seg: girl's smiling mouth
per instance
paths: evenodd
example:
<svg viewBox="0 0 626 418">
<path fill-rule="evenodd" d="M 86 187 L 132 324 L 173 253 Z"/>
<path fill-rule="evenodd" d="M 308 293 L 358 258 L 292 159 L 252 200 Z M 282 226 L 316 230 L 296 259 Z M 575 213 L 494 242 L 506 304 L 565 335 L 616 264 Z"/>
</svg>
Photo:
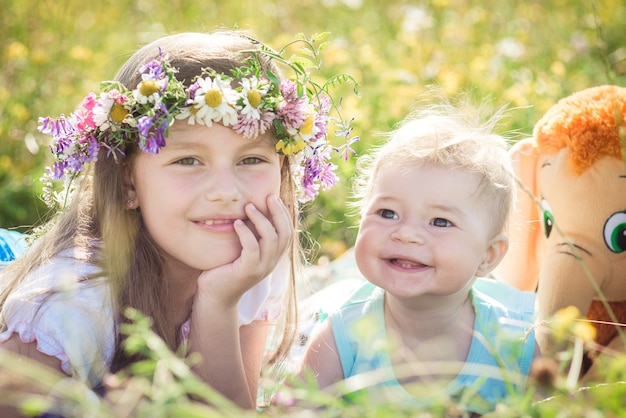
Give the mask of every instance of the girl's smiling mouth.
<svg viewBox="0 0 626 418">
<path fill-rule="evenodd" d="M 209 219 L 201 222 L 199 222 L 209 226 L 215 225 L 232 224 L 234 221 L 234 219 Z"/>
<path fill-rule="evenodd" d="M 195 224 L 199 226 L 206 231 L 217 232 L 233 233 L 235 231 L 234 226 L 234 222 L 238 219 L 244 219 L 240 218 L 213 218 L 207 219 L 194 221 Z"/>
</svg>

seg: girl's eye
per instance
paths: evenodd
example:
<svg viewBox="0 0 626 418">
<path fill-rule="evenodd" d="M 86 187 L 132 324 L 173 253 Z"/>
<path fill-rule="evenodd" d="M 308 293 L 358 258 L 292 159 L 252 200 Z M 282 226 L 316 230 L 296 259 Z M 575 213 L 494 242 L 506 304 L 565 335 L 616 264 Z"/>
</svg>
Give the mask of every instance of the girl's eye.
<svg viewBox="0 0 626 418">
<path fill-rule="evenodd" d="M 182 158 L 176 161 L 176 164 L 185 165 L 193 165 L 198 163 L 196 158 L 190 157 L 184 157 L 186 158 Z"/>
<path fill-rule="evenodd" d="M 398 215 L 393 211 L 388 209 L 382 209 L 378 211 L 378 212 L 381 217 L 387 219 L 398 219 Z"/>
<path fill-rule="evenodd" d="M 445 227 L 449 227 L 453 224 L 449 221 L 443 218 L 434 218 L 431 222 L 432 225 L 436 227 L 441 227 L 441 228 Z"/>
<path fill-rule="evenodd" d="M 263 161 L 261 158 L 257 157 L 247 157 L 243 159 L 240 164 L 246 165 L 250 165 L 262 163 Z"/>
</svg>

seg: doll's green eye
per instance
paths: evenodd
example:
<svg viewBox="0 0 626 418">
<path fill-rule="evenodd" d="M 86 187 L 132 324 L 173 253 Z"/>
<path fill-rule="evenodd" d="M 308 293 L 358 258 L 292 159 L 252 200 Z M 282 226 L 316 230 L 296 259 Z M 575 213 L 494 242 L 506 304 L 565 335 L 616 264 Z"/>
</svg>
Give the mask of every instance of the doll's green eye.
<svg viewBox="0 0 626 418">
<path fill-rule="evenodd" d="M 554 215 L 551 206 L 545 198 L 541 200 L 541 205 L 543 217 L 544 232 L 547 238 L 549 237 L 551 232 L 554 225 Z"/>
<path fill-rule="evenodd" d="M 617 212 L 611 215 L 606 221 L 603 229 L 604 239 L 605 243 L 610 250 L 615 253 L 620 253 L 626 251 L 626 211 L 622 212 Z"/>
</svg>

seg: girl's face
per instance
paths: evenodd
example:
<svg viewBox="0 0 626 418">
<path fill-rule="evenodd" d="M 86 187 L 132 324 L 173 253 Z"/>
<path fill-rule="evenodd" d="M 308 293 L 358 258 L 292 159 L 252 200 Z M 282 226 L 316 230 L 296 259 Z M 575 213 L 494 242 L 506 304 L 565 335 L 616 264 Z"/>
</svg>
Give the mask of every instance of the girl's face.
<svg viewBox="0 0 626 418">
<path fill-rule="evenodd" d="M 410 299 L 425 295 L 450 295 L 466 290 L 476 275 L 486 274 L 489 263 L 499 256 L 498 248 L 494 248 L 490 233 L 489 208 L 478 194 L 479 178 L 476 174 L 429 165 L 404 167 L 386 165 L 378 171 L 365 207 L 356 243 L 355 254 L 359 269 L 369 281 L 383 288 L 396 297 Z"/>
<path fill-rule="evenodd" d="M 246 139 L 229 128 L 217 123 L 210 127 L 202 125 L 188 125 L 184 120 L 176 123 L 170 128 L 166 146 L 155 155 L 142 152 L 137 156 L 131 172 L 130 193 L 137 203 L 147 230 L 165 255 L 166 261 L 198 270 L 207 270 L 232 262 L 240 256 L 241 245 L 233 226 L 234 219 L 242 219 L 254 231 L 244 212 L 244 204 L 251 202 L 268 217 L 266 199 L 271 194 L 279 195 L 281 180 L 281 157 L 276 153 L 272 139 L 268 136 L 255 139 Z"/>
</svg>

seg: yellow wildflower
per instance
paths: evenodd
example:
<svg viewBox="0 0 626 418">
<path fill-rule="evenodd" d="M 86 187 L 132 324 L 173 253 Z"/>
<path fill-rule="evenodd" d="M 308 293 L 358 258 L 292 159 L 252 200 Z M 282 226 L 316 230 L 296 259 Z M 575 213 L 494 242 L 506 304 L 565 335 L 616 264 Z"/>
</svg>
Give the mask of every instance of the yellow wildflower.
<svg viewBox="0 0 626 418">
<path fill-rule="evenodd" d="M 281 140 L 277 142 L 276 146 L 276 150 L 284 155 L 289 156 L 297 153 L 301 151 L 305 148 L 305 142 L 301 139 L 293 141 L 289 141 Z"/>
<path fill-rule="evenodd" d="M 308 136 L 312 135 L 314 124 L 315 119 L 313 114 L 309 113 L 303 124 L 301 126 L 299 130 L 302 135 Z"/>
<path fill-rule="evenodd" d="M 574 324 L 572 331 L 575 337 L 581 339 L 586 343 L 590 343 L 594 341 L 597 333 L 597 329 L 589 322 L 585 321 L 579 321 Z"/>
</svg>

